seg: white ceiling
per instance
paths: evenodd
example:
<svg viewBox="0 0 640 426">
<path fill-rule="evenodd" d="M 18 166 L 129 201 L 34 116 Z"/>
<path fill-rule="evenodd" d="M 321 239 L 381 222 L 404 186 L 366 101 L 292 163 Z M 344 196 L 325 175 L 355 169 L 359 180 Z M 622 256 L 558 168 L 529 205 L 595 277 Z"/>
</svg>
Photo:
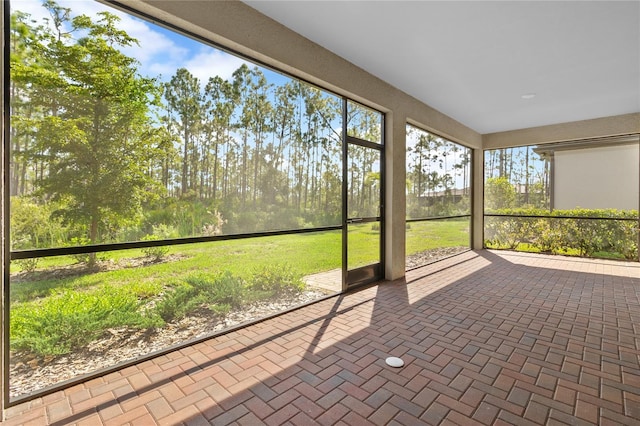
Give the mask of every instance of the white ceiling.
<svg viewBox="0 0 640 426">
<path fill-rule="evenodd" d="M 572 121 L 640 112 L 640 1 L 305 1 L 268 1 L 250 0 L 245 3 L 302 35 L 482 134 Z M 532 99 L 523 99 L 521 95 L 536 94 Z"/>
</svg>

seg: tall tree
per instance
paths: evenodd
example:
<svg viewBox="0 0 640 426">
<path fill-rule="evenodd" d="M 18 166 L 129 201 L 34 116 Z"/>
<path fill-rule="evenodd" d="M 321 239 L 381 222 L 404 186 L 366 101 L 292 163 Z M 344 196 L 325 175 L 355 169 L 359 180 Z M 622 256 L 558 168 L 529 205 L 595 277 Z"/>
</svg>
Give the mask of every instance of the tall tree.
<svg viewBox="0 0 640 426">
<path fill-rule="evenodd" d="M 282 188 L 285 204 L 289 205 L 290 197 L 290 184 L 289 179 L 290 173 L 291 161 L 286 162 L 287 170 L 283 172 L 282 168 L 285 164 L 284 160 L 286 148 L 291 146 L 296 138 L 300 131 L 297 119 L 300 101 L 300 86 L 297 81 L 289 81 L 284 85 L 277 87 L 275 91 L 275 95 L 273 119 L 273 134 L 275 141 L 271 150 L 273 159 L 271 165 L 273 171 L 269 176 L 270 180 L 267 184 L 277 188 Z M 276 191 L 273 191 L 271 202 L 275 202 Z M 288 152 L 290 157 L 291 151 Z M 282 173 L 275 173 L 278 171 Z"/>
<path fill-rule="evenodd" d="M 202 95 L 200 92 L 200 83 L 198 78 L 192 75 L 190 71 L 185 68 L 179 68 L 169 82 L 165 84 L 165 89 L 164 96 L 167 102 L 171 115 L 175 114 L 174 119 L 182 136 L 183 149 L 182 158 L 181 183 L 181 194 L 185 195 L 190 188 L 194 186 L 193 175 L 194 159 L 197 149 L 196 142 L 197 134 L 201 122 L 202 106 Z"/>
<path fill-rule="evenodd" d="M 47 60 L 43 51 L 43 40 L 48 36 L 44 25 L 35 26 L 29 15 L 16 10 L 11 16 L 10 37 L 11 48 L 10 63 L 11 70 L 10 93 L 12 119 L 11 128 L 10 190 L 12 195 L 25 195 L 32 190 L 45 173 L 46 163 L 44 159 L 44 153 L 39 151 L 35 138 L 35 127 L 45 114 L 57 115 L 56 100 L 59 94 L 51 83 L 59 78 L 55 64 Z"/>
<path fill-rule="evenodd" d="M 211 197 L 215 200 L 217 195 L 218 179 L 219 153 L 220 146 L 226 144 L 230 144 L 231 137 L 232 117 L 236 104 L 236 100 L 232 84 L 218 76 L 210 78 L 205 88 L 206 107 L 208 119 L 207 121 L 209 133 L 214 140 L 213 153 L 213 169 L 211 172 L 212 179 L 211 186 Z M 223 180 L 223 187 L 227 184 Z"/>
<path fill-rule="evenodd" d="M 45 116 L 36 124 L 37 140 L 42 151 L 48 153 L 49 171 L 42 181 L 41 190 L 48 197 L 65 201 L 66 207 L 59 212 L 69 222 L 86 226 L 88 239 L 92 243 L 98 242 L 101 228 L 113 226 L 138 214 L 143 200 L 148 197 L 154 185 L 146 172 L 154 152 L 145 135 L 149 127 L 149 105 L 157 92 L 156 81 L 139 76 L 137 62 L 118 50 L 137 42 L 116 26 L 119 18 L 107 12 L 101 12 L 96 22 L 84 15 L 70 18 L 68 9 L 61 8 L 51 1 L 45 5 L 50 11 L 57 30 L 49 34 L 39 47 L 58 72 L 40 80 L 40 84 L 59 93 L 55 114 Z M 76 39 L 72 37 L 77 34 L 81 37 Z"/>
<path fill-rule="evenodd" d="M 242 138 L 240 188 L 240 198 L 242 206 L 244 209 L 248 188 L 248 182 L 247 178 L 249 142 L 251 114 L 250 108 L 247 103 L 247 99 L 249 95 L 249 91 L 251 76 L 251 72 L 249 68 L 246 64 L 242 64 L 233 74 L 233 86 L 236 98 L 237 98 L 241 109 L 241 116 L 235 126 L 240 132 Z"/>
</svg>

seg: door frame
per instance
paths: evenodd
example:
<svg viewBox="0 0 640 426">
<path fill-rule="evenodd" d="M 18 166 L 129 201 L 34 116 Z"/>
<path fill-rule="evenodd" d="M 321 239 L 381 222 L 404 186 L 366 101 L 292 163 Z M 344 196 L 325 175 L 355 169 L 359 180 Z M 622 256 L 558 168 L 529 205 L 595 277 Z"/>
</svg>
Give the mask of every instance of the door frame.
<svg viewBox="0 0 640 426">
<path fill-rule="evenodd" d="M 385 115 L 381 112 L 381 133 L 382 143 L 376 143 L 348 135 L 347 121 L 348 103 L 353 102 L 343 97 L 342 114 L 342 162 L 343 166 L 342 187 L 342 290 L 346 291 L 352 288 L 384 279 L 385 213 L 385 182 L 386 178 L 385 169 Z M 348 171 L 349 159 L 349 145 L 357 146 L 378 151 L 380 155 L 379 216 L 372 218 L 349 218 L 348 193 L 349 185 L 349 175 Z M 348 225 L 359 221 L 373 223 L 377 221 L 380 225 L 379 254 L 378 262 L 360 267 L 349 269 L 348 260 Z"/>
</svg>

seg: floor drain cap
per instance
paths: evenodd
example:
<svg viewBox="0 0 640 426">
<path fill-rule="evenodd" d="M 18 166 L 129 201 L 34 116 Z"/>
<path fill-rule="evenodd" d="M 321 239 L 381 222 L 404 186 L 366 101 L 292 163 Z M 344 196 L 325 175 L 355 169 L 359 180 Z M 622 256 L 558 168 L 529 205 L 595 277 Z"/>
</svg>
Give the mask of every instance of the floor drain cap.
<svg viewBox="0 0 640 426">
<path fill-rule="evenodd" d="M 386 360 L 386 362 L 389 366 L 398 368 L 403 366 L 404 365 L 404 361 L 401 359 L 397 357 L 388 357 Z"/>
</svg>

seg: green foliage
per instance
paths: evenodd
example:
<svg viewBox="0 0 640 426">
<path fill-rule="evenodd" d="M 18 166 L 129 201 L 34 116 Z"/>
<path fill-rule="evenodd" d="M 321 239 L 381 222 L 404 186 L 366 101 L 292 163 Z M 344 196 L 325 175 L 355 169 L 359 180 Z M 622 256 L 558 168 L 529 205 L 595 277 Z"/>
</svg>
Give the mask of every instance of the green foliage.
<svg viewBox="0 0 640 426">
<path fill-rule="evenodd" d="M 164 224 L 153 226 L 153 235 L 148 235 L 142 238 L 143 241 L 153 241 L 174 238 L 178 237 L 175 229 Z M 153 262 L 157 262 L 163 259 L 168 254 L 169 250 L 169 246 L 157 246 L 153 247 L 147 247 L 142 249 L 143 253 Z"/>
<path fill-rule="evenodd" d="M 38 272 L 11 281 L 11 347 L 50 355 L 64 352 L 61 347 L 70 328 L 74 333 L 100 336 L 100 322 L 104 329 L 138 324 L 137 319 L 147 321 L 149 327 L 161 326 L 165 320 L 180 318 L 196 311 L 220 316 L 232 309 L 241 309 L 245 304 L 267 299 L 278 290 L 283 297 L 294 294 L 300 287 L 299 276 L 337 268 L 340 264 L 340 232 L 328 231 L 310 234 L 290 235 L 185 245 L 179 247 L 182 260 L 114 270 L 91 271 L 85 268 L 73 268 L 73 263 L 68 256 L 43 258 Z M 127 250 L 109 253 L 111 259 L 120 262 L 139 257 L 141 250 Z M 270 269 L 276 263 L 295 264 L 297 273 L 283 266 L 283 277 Z M 92 314 L 84 312 L 88 307 L 98 305 L 94 308 L 97 318 L 103 317 L 104 321 L 96 321 L 86 318 Z M 106 319 L 103 311 L 108 309 L 125 312 L 120 315 L 115 312 Z M 62 338 L 56 334 L 57 320 L 63 325 Z M 126 296 L 129 304 L 119 301 L 118 295 Z M 303 259 L 300 252 L 309 253 Z M 71 274 L 56 274 L 57 270 Z"/>
<path fill-rule="evenodd" d="M 137 42 L 118 27 L 119 18 L 107 12 L 100 12 L 96 21 L 84 15 L 71 18 L 68 10 L 60 7 L 53 2 L 46 2 L 45 6 L 53 18 L 56 26 L 46 33 L 42 27 L 39 39 L 32 44 L 43 65 L 35 72 L 20 74 L 31 91 L 29 95 L 40 110 L 40 115 L 31 117 L 31 127 L 35 143 L 34 151 L 47 154 L 47 173 L 42 175 L 38 183 L 40 193 L 55 201 L 61 202 L 57 212 L 67 223 L 85 226 L 87 238 L 93 243 L 139 214 L 142 201 L 153 193 L 154 182 L 149 179 L 147 170 L 156 151 L 149 143 L 146 133 L 150 126 L 150 106 L 158 94 L 155 81 L 138 76 L 138 63 L 120 51 Z M 48 98 L 55 99 L 55 103 L 44 101 Z M 12 67 L 20 68 L 20 64 L 12 63 Z M 65 32 L 62 28 L 72 28 Z"/>
<path fill-rule="evenodd" d="M 38 258 L 28 258 L 26 259 L 20 259 L 12 261 L 12 265 L 14 262 L 19 267 L 21 271 L 28 273 L 31 273 L 35 271 L 38 265 L 40 259 Z"/>
<path fill-rule="evenodd" d="M 283 264 L 279 265 L 274 265 L 266 266 L 256 271 L 249 280 L 248 286 L 249 290 L 270 297 L 283 296 L 300 293 L 305 290 L 305 284 L 302 280 L 301 274 L 297 273 L 288 265 Z"/>
<path fill-rule="evenodd" d="M 516 190 L 506 177 L 492 177 L 485 180 L 485 207 L 487 210 L 504 209 L 513 207 L 516 199 Z"/>
<path fill-rule="evenodd" d="M 638 211 L 623 211 L 612 209 L 592 209 L 556 210 L 549 212 L 544 209 L 499 209 L 492 213 L 510 215 L 506 217 L 485 217 L 485 245 L 490 248 L 504 248 L 557 253 L 575 253 L 580 256 L 591 257 L 605 253 L 611 253 L 625 259 L 632 260 L 637 259 L 638 253 L 637 241 Z M 517 217 L 525 215 L 547 216 L 543 218 Z M 586 219 L 586 217 L 602 218 L 607 220 Z M 626 220 L 610 220 L 613 219 L 635 219 L 630 221 Z M 559 218 L 568 215 L 570 219 Z"/>
<path fill-rule="evenodd" d="M 67 235 L 68 230 L 63 226 L 59 219 L 52 215 L 52 211 L 56 209 L 56 205 L 52 203 L 44 204 L 40 204 L 36 200 L 29 197 L 23 197 L 13 196 L 11 200 L 11 245 L 12 249 L 28 249 L 50 247 L 62 243 Z"/>
<path fill-rule="evenodd" d="M 259 269 L 247 280 L 228 272 L 193 274 L 177 281 L 162 293 L 156 282 L 137 282 L 118 286 L 101 284 L 96 287 L 84 290 L 69 288 L 50 289 L 50 293 L 30 301 L 12 302 L 10 331 L 12 350 L 24 350 L 42 356 L 67 354 L 80 348 L 103 335 L 106 330 L 117 327 L 147 328 L 161 326 L 164 322 L 178 320 L 197 311 L 222 316 L 232 309 L 240 309 L 244 303 L 276 297 L 284 297 L 302 292 L 305 287 L 300 275 L 287 266 L 270 266 Z M 160 300 L 154 305 L 147 305 L 148 300 L 159 296 Z"/>
<path fill-rule="evenodd" d="M 259 269 L 246 281 L 228 271 L 212 275 L 208 274 L 191 275 L 168 291 L 157 305 L 155 311 L 163 320 L 168 321 L 178 320 L 191 313 L 204 310 L 219 315 L 239 307 L 247 301 L 254 301 L 297 294 L 304 290 L 305 286 L 299 274 L 294 272 L 290 267 L 283 265 L 274 265 Z"/>
<path fill-rule="evenodd" d="M 137 41 L 125 32 L 117 16 L 101 11 L 96 17 L 74 16 L 74 11 L 50 1 L 45 1 L 49 23 L 35 20 L 15 9 L 11 17 L 11 162 L 11 194 L 30 195 L 37 204 L 49 203 L 64 230 L 58 237 L 43 239 L 35 224 L 52 224 L 52 214 L 31 216 L 17 210 L 12 212 L 12 222 L 31 221 L 27 229 L 14 233 L 16 248 L 61 246 L 72 237 L 85 237 L 92 243 L 134 241 L 153 233 L 152 227 L 162 224 L 177 228 L 180 237 L 334 225 L 340 222 L 342 184 L 341 99 L 297 80 L 275 85 L 263 69 L 242 64 L 228 80 L 216 75 L 202 82 L 189 70 L 181 67 L 169 80 L 140 76 L 141 65 L 129 54 Z M 357 184 L 350 193 L 370 211 L 381 182 L 374 156 L 362 150 L 352 151 L 351 176 Z M 350 131 L 362 137 L 380 140 L 380 113 L 350 103 L 348 122 Z M 86 261 L 96 262 L 92 254 Z"/>
<path fill-rule="evenodd" d="M 142 249 L 142 250 L 146 257 L 150 259 L 151 262 L 159 262 L 168 254 L 169 250 L 169 246 L 154 246 L 152 247 L 146 247 Z M 159 236 L 149 235 L 141 239 L 144 241 L 153 241 L 160 240 Z"/>
<path fill-rule="evenodd" d="M 90 244 L 90 241 L 85 237 L 74 237 L 69 240 L 68 246 L 72 247 L 77 246 L 84 246 Z M 74 254 L 70 256 L 78 263 L 85 264 L 89 262 L 90 258 L 90 254 Z"/>
<path fill-rule="evenodd" d="M 166 294 L 156 307 L 157 314 L 165 321 L 171 321 L 183 318 L 187 314 L 198 310 L 205 309 L 219 314 L 225 312 L 231 308 L 240 306 L 245 296 L 245 282 L 240 278 L 234 277 L 229 271 L 211 276 L 202 274 L 190 276 Z"/>
<path fill-rule="evenodd" d="M 71 256 L 76 262 L 80 264 L 84 264 L 91 268 L 97 266 L 97 262 L 106 260 L 106 255 L 103 253 L 80 253 L 71 255 Z M 88 238 L 84 237 L 73 237 L 64 245 L 71 247 L 85 246 L 91 244 L 91 242 Z"/>
<path fill-rule="evenodd" d="M 158 318 L 151 315 L 144 315 L 140 309 L 141 303 L 135 293 L 125 288 L 112 286 L 105 286 L 95 291 L 80 292 L 68 289 L 39 301 L 12 305 L 10 330 L 12 350 L 26 350 L 41 356 L 67 354 L 82 347 L 99 337 L 109 328 L 125 326 L 144 328 L 160 325 Z"/>
<path fill-rule="evenodd" d="M 146 232 L 165 238 L 174 238 L 196 236 L 209 236 L 223 234 L 223 227 L 226 223 L 222 212 L 216 209 L 213 202 L 184 197 L 178 200 L 167 199 L 154 203 L 145 210 L 141 226 Z"/>
<path fill-rule="evenodd" d="M 194 288 L 185 284 L 181 284 L 170 291 L 164 297 L 156 306 L 156 313 L 165 321 L 169 322 L 173 320 L 182 318 L 186 313 L 194 308 L 201 300 L 196 300 L 197 293 Z"/>
<path fill-rule="evenodd" d="M 531 239 L 534 246 L 542 252 L 546 252 L 559 253 L 566 238 L 561 221 L 544 219 L 537 219 L 533 221 L 532 230 L 532 235 Z"/>
</svg>

